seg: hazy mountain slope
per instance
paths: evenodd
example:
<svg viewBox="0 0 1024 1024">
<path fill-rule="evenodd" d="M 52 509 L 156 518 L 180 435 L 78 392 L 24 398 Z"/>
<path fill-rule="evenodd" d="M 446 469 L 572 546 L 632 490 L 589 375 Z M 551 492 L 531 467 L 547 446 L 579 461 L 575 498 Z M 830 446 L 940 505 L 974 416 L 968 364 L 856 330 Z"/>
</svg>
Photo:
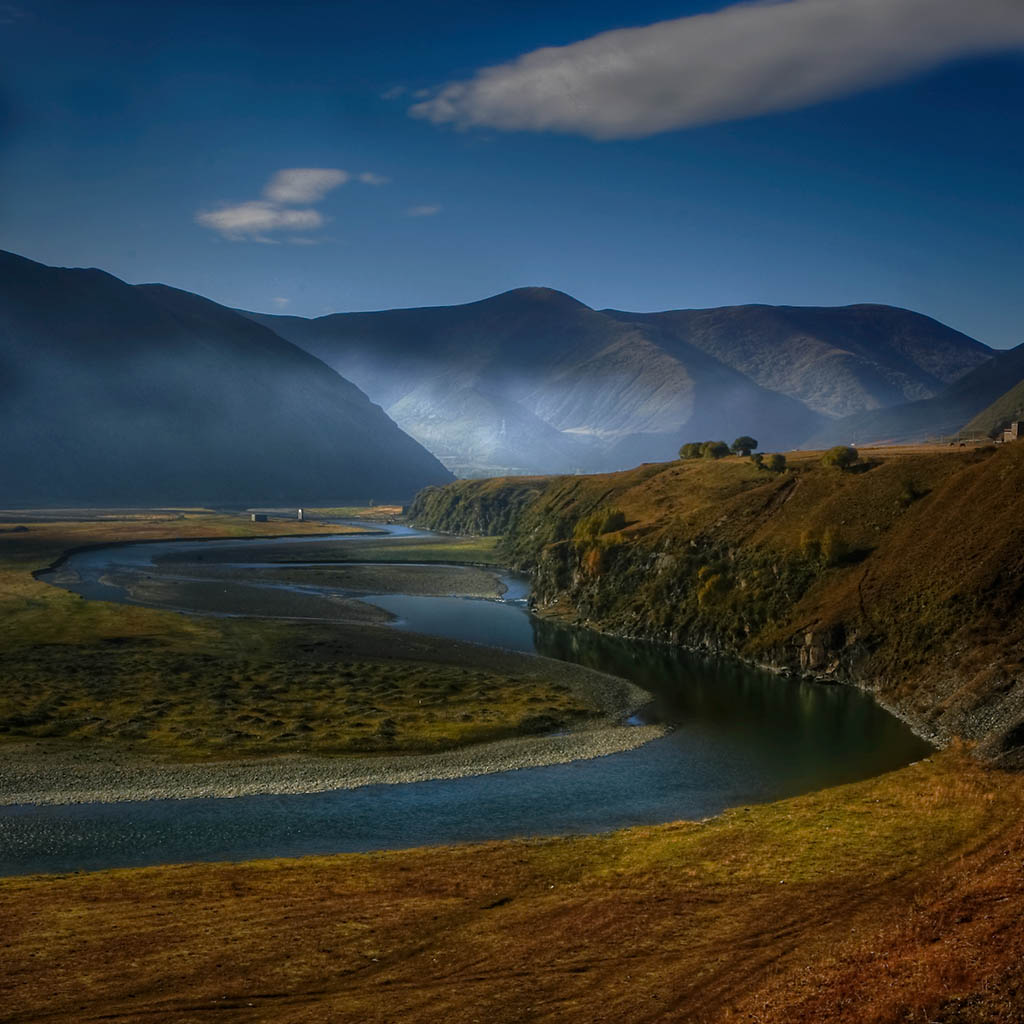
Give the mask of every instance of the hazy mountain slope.
<svg viewBox="0 0 1024 1024">
<path fill-rule="evenodd" d="M 843 418 L 827 425 L 808 440 L 807 447 L 822 447 L 840 443 L 866 443 L 876 441 L 904 442 L 955 434 L 1006 393 L 1007 382 L 1024 380 L 1024 345 L 1007 351 L 996 352 L 994 356 L 954 383 L 934 398 Z"/>
<path fill-rule="evenodd" d="M 1007 423 L 1024 419 L 1024 380 L 1021 380 L 965 425 L 964 430 L 977 433 L 992 434 Z"/>
<path fill-rule="evenodd" d="M 11 254 L 0 254 L 0 361 L 5 369 L 0 386 L 0 503 L 5 505 L 69 503 L 302 502 L 362 497 L 403 498 L 424 484 L 450 479 L 444 468 L 353 386 L 308 353 L 233 312 L 194 295 L 161 286 L 132 287 L 102 271 L 50 268 Z"/>
<path fill-rule="evenodd" d="M 659 330 L 602 314 L 555 290 L 528 287 L 462 306 L 333 315 L 312 320 L 247 313 L 323 359 L 381 403 L 402 427 L 461 472 L 600 470 L 614 468 L 675 452 L 682 440 L 754 432 L 766 445 L 791 446 L 819 426 L 822 418 L 792 398 L 771 392 L 702 350 L 673 339 L 671 351 L 660 343 Z M 473 394 L 477 412 L 468 417 L 467 395 Z"/>
<path fill-rule="evenodd" d="M 912 400 L 928 398 L 991 357 L 992 349 L 926 316 L 903 309 L 879 305 L 857 305 L 845 307 L 778 307 L 754 305 L 645 314 L 605 311 L 620 321 L 659 327 L 659 343 L 669 352 L 677 341 L 699 349 L 744 374 L 763 387 L 791 396 L 823 415 L 835 417 Z"/>
</svg>

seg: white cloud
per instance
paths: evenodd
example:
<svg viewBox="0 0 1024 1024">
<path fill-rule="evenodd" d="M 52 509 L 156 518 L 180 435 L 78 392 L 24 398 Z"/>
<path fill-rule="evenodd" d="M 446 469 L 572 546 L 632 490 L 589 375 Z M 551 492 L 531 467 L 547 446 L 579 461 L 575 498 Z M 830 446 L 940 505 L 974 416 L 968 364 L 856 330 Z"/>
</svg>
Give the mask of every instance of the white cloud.
<svg viewBox="0 0 1024 1024">
<path fill-rule="evenodd" d="M 283 230 L 306 230 L 317 229 L 323 225 L 324 219 L 318 211 L 311 209 L 284 208 L 263 200 L 255 200 L 231 206 L 225 206 L 216 210 L 200 212 L 195 219 L 199 224 L 217 231 L 230 240 L 241 240 L 270 241 L 268 234 Z"/>
<path fill-rule="evenodd" d="M 324 199 L 328 192 L 353 179 L 369 185 L 384 185 L 388 178 L 367 170 L 355 176 L 344 170 L 333 168 L 292 168 L 277 171 L 263 188 L 263 198 L 235 204 L 226 204 L 216 209 L 197 212 L 195 219 L 198 224 L 216 231 L 231 241 L 272 242 L 271 234 L 275 232 L 318 230 L 326 221 L 322 213 L 308 205 L 296 208 L 298 204 L 315 204 Z M 301 236 L 287 238 L 290 243 L 304 245 L 317 244 L 317 239 Z"/>
<path fill-rule="evenodd" d="M 387 101 L 393 100 L 398 98 L 407 92 L 406 86 L 398 84 L 389 88 L 381 94 L 380 98 Z"/>
<path fill-rule="evenodd" d="M 294 168 L 279 170 L 269 181 L 262 192 L 266 199 L 281 204 L 297 204 L 316 203 L 323 199 L 329 191 L 347 182 L 351 176 L 347 171 L 334 168 Z"/>
<path fill-rule="evenodd" d="M 278 308 L 282 309 L 286 307 L 290 304 L 290 299 L 286 297 L 275 297 L 271 300 Z"/>
<path fill-rule="evenodd" d="M 407 216 L 412 217 L 426 217 L 433 216 L 440 212 L 441 208 L 440 204 L 425 204 L 411 207 L 406 211 Z"/>
<path fill-rule="evenodd" d="M 480 69 L 471 80 L 448 83 L 409 109 L 412 115 L 439 124 L 580 134 L 597 139 L 644 137 L 665 131 L 795 109 L 891 82 L 957 58 L 1024 47 L 1024 1 L 1010 0 L 766 0 L 633 29 L 613 30 L 567 46 L 540 48 L 506 64 Z"/>
</svg>

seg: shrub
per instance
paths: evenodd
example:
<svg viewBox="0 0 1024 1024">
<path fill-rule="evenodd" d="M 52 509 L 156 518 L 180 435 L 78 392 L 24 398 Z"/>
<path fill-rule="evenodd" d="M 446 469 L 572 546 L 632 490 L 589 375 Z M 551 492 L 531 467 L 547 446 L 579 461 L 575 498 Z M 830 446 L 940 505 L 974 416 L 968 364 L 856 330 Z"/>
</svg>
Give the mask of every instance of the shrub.
<svg viewBox="0 0 1024 1024">
<path fill-rule="evenodd" d="M 785 456 L 779 453 L 774 453 L 767 456 L 763 463 L 764 468 L 771 472 L 783 472 L 786 468 L 786 460 Z"/>
<path fill-rule="evenodd" d="M 715 597 L 726 592 L 729 588 L 728 578 L 718 573 L 706 576 L 697 592 L 698 606 L 704 607 L 713 601 Z"/>
<path fill-rule="evenodd" d="M 912 480 L 904 478 L 901 482 L 901 488 L 898 501 L 901 507 L 906 508 L 925 495 L 925 491 L 919 489 Z"/>
<path fill-rule="evenodd" d="M 759 469 L 763 468 L 764 456 L 761 452 L 753 452 L 750 457 L 754 465 Z"/>
<path fill-rule="evenodd" d="M 805 531 L 801 534 L 800 541 L 800 550 L 803 557 L 809 561 L 818 561 L 821 556 L 821 544 L 817 538 L 809 531 Z"/>
<path fill-rule="evenodd" d="M 850 554 L 849 546 L 838 529 L 827 527 L 824 532 L 821 542 L 821 559 L 826 566 L 835 566 L 844 562 Z"/>
<path fill-rule="evenodd" d="M 682 459 L 691 459 L 701 457 L 702 443 L 692 442 L 683 445 L 679 450 L 679 457 Z"/>
<path fill-rule="evenodd" d="M 575 541 L 587 541 L 594 540 L 604 534 L 622 529 L 626 524 L 625 514 L 619 509 L 613 508 L 611 509 L 600 509 L 579 520 L 575 526 L 573 535 Z"/>
<path fill-rule="evenodd" d="M 758 441 L 750 436 L 743 435 L 735 439 L 731 447 L 732 453 L 744 456 L 749 456 L 753 450 L 758 447 Z"/>
<path fill-rule="evenodd" d="M 825 453 L 822 457 L 822 463 L 827 467 L 834 467 L 844 471 L 850 467 L 859 460 L 859 453 L 855 448 L 846 446 L 836 446 Z"/>
<path fill-rule="evenodd" d="M 619 509 L 612 509 L 607 512 L 601 525 L 600 533 L 605 534 L 620 530 L 626 526 L 626 518 L 624 513 Z"/>
</svg>

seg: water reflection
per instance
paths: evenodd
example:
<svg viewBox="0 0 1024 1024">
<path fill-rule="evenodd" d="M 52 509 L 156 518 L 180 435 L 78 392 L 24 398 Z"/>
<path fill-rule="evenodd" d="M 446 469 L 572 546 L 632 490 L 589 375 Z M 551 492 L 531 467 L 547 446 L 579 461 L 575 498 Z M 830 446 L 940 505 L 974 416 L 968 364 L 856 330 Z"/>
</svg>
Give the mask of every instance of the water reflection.
<svg viewBox="0 0 1024 1024">
<path fill-rule="evenodd" d="M 785 797 L 890 770 L 925 755 L 931 748 L 859 690 L 786 678 L 730 661 L 647 643 L 613 638 L 535 618 L 516 600 L 505 602 L 389 595 L 385 599 L 407 628 L 538 653 L 630 679 L 653 694 L 642 719 L 670 725 L 669 735 L 635 750 L 592 760 L 478 777 L 306 795 L 49 807 L 0 808 L 0 874 L 392 848 L 512 836 L 586 832 L 716 814 L 726 807 Z M 115 558 L 109 549 L 74 557 L 64 571 L 77 570 L 77 583 L 63 584 L 88 594 Z M 117 562 L 138 567 L 168 544 L 119 549 Z M 229 545 L 232 560 L 242 549 L 257 559 L 262 543 L 249 541 Z"/>
</svg>

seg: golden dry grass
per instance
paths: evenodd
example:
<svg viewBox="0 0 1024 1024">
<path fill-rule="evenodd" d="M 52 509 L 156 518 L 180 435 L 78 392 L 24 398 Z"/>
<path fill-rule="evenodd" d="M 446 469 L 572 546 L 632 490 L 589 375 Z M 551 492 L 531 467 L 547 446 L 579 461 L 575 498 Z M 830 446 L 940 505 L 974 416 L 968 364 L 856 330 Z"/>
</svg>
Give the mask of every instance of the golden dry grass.
<svg viewBox="0 0 1024 1024">
<path fill-rule="evenodd" d="M 0 881 L 5 984 L 0 996 L 0 1019 L 6 1022 L 113 1020 L 196 1023 L 210 1018 L 245 1021 L 420 1022 L 717 1022 L 883 1024 L 932 1021 L 1007 1024 L 1021 1020 L 1024 943 L 1024 779 L 981 769 L 953 751 L 884 777 L 771 805 L 737 809 L 705 823 L 683 823 L 578 839 L 523 841 L 393 853 L 162 868 Z"/>
</svg>

